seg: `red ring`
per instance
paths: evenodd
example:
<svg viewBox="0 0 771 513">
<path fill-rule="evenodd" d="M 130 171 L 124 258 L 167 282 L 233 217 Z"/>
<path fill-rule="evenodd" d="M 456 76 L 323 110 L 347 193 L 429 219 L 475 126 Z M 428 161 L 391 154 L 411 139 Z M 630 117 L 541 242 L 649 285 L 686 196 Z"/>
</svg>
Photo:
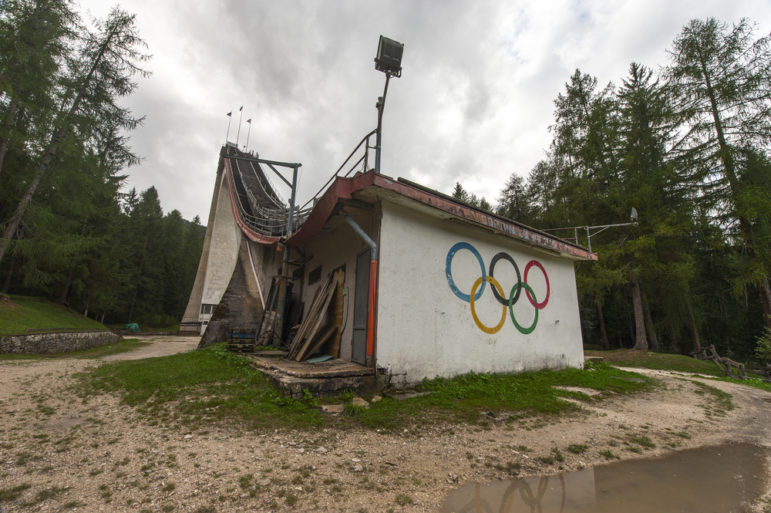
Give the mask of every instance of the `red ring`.
<svg viewBox="0 0 771 513">
<path fill-rule="evenodd" d="M 525 291 L 529 301 L 537 309 L 543 309 L 548 302 L 550 295 L 550 285 L 548 276 L 544 268 L 541 263 L 535 260 L 530 260 L 526 266 L 524 272 L 524 277 L 523 281 L 527 283 L 528 272 L 532 266 L 538 267 L 542 272 L 544 276 L 546 282 L 547 290 L 544 300 L 540 303 L 536 302 L 533 296 L 529 291 Z"/>
</svg>

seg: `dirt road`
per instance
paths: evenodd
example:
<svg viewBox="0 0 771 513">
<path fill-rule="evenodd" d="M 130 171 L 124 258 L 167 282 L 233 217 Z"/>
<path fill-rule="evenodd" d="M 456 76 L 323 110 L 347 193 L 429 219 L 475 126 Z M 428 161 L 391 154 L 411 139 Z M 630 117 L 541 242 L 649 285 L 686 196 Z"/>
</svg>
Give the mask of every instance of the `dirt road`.
<svg viewBox="0 0 771 513">
<path fill-rule="evenodd" d="M 356 429 L 341 431 L 329 429 L 301 432 L 278 430 L 254 433 L 235 428 L 211 427 L 190 434 L 175 427 L 155 425 L 107 394 L 83 402 L 67 391 L 74 373 L 101 362 L 91 360 L 52 360 L 0 362 L 0 511 L 238 512 L 271 511 L 436 511 L 449 491 L 468 481 L 485 481 L 578 469 L 619 458 L 628 459 L 661 454 L 680 449 L 740 440 L 771 448 L 771 394 L 757 389 L 666 372 L 639 370 L 662 381 L 661 388 L 631 397 L 615 397 L 584 407 L 584 411 L 549 420 L 534 418 L 515 424 L 492 421 L 486 426 L 437 426 L 393 434 Z M 151 345 L 105 359 L 152 357 L 194 349 L 197 339 L 154 336 Z M 729 410 L 698 383 L 702 382 L 731 394 L 734 408 Z"/>
</svg>

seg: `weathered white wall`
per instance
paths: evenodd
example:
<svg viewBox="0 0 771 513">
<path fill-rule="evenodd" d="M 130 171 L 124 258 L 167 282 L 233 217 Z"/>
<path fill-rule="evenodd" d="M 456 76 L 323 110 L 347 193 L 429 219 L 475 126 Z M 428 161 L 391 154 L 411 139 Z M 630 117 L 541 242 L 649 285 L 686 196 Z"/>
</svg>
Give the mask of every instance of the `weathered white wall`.
<svg viewBox="0 0 771 513">
<path fill-rule="evenodd" d="M 341 339 L 340 358 L 350 361 L 352 353 L 352 328 L 353 324 L 356 264 L 357 256 L 369 247 L 361 238 L 348 224 L 339 217 L 335 219 L 336 227 L 331 229 L 327 227 L 321 234 L 304 245 L 303 252 L 311 259 L 305 264 L 302 300 L 305 304 L 304 312 L 307 314 L 317 291 L 326 281 L 330 273 L 339 267 L 345 264 L 345 273 L 344 286 L 347 292 L 347 297 L 344 304 L 345 310 L 344 314 L 345 324 Z M 377 240 L 377 236 L 375 228 L 375 217 L 373 213 L 350 215 L 370 237 Z M 313 285 L 308 286 L 308 274 L 321 265 L 321 279 Z"/>
<path fill-rule="evenodd" d="M 450 376 L 471 372 L 507 372 L 546 368 L 579 367 L 583 366 L 583 351 L 573 262 L 568 260 L 533 250 L 506 237 L 453 221 L 440 219 L 394 204 L 384 202 L 380 238 L 381 253 L 378 297 L 377 338 L 377 366 L 389 370 L 395 383 L 412 383 L 425 377 Z M 542 264 L 549 278 L 550 292 L 548 303 L 539 311 L 537 325 L 531 334 L 522 334 L 513 323 L 507 308 L 501 330 L 494 334 L 484 333 L 473 320 L 470 303 L 456 296 L 451 289 L 446 273 L 447 252 L 458 242 L 468 242 L 480 253 L 487 274 L 492 257 L 501 251 L 508 253 L 518 265 L 523 281 L 526 264 L 534 259 Z M 482 276 L 480 265 L 471 252 L 464 249 L 456 252 L 451 265 L 452 278 L 460 291 L 469 294 L 476 279 Z M 497 325 L 504 307 L 495 301 L 488 282 L 481 296 L 474 304 L 480 323 L 489 327 Z M 517 278 L 510 263 L 502 259 L 496 265 L 494 273 L 507 298 Z M 525 327 L 531 326 L 535 310 L 523 291 L 513 310 L 519 324 Z M 531 268 L 527 279 L 540 303 L 546 295 L 545 279 L 539 269 Z"/>
<path fill-rule="evenodd" d="M 205 304 L 218 304 L 227 287 L 233 272 L 238 256 L 239 247 L 242 235 L 234 219 L 228 190 L 226 174 L 222 172 L 218 195 L 216 199 L 216 213 L 213 220 L 211 239 L 201 302 Z"/>
</svg>

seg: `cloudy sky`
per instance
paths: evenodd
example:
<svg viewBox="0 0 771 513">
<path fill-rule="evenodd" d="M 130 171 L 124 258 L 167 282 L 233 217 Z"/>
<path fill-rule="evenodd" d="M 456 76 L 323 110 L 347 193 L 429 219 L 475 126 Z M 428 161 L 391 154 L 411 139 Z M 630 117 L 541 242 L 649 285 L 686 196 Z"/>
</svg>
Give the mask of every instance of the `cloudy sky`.
<svg viewBox="0 0 771 513">
<path fill-rule="evenodd" d="M 246 144 L 248 117 L 252 119 L 248 148 L 269 159 L 302 163 L 299 192 L 301 202 L 313 195 L 377 121 L 375 103 L 383 88 L 384 75 L 374 69 L 374 57 L 380 33 L 405 44 L 402 77 L 391 80 L 384 117 L 382 173 L 395 177 L 405 177 L 449 194 L 456 182 L 495 203 L 506 179 L 514 172 L 525 177 L 549 146 L 554 100 L 576 67 L 599 78 L 600 84 L 620 82 L 632 60 L 656 68 L 667 63 L 666 50 L 689 19 L 711 17 L 733 23 L 745 16 L 759 23 L 757 35 L 771 32 L 771 2 L 767 0 L 575 0 L 398 0 L 394 1 L 192 0 L 123 0 L 119 6 L 136 14 L 138 29 L 153 57 L 146 67 L 153 75 L 142 80 L 127 104 L 147 121 L 131 135 L 134 149 L 145 160 L 129 170 L 128 186 L 143 190 L 154 184 L 159 191 L 164 211 L 179 210 L 187 220 L 198 214 L 206 223 L 220 146 L 226 138 L 229 111 L 233 111 L 230 141 L 237 140 L 239 106 L 244 106 L 239 146 Z M 80 0 L 83 16 L 104 17 L 111 5 L 103 0 Z"/>
</svg>

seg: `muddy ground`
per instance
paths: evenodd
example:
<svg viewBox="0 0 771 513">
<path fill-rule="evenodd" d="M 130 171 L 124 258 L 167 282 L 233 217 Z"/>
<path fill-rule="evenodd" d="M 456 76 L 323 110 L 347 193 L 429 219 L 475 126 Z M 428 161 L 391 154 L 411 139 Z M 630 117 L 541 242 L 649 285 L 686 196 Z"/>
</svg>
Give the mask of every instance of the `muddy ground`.
<svg viewBox="0 0 771 513">
<path fill-rule="evenodd" d="M 679 449 L 743 441 L 771 448 L 771 392 L 664 371 L 639 370 L 662 381 L 661 388 L 632 396 L 616 396 L 555 419 L 532 418 L 516 423 L 498 422 L 492 417 L 487 426 L 441 425 L 393 434 L 360 429 L 294 432 L 285 430 L 254 432 L 213 426 L 191 433 L 173 426 L 154 426 L 110 395 L 95 397 L 84 403 L 67 392 L 73 374 L 101 362 L 91 360 L 61 359 L 53 360 L 0 362 L 0 512 L 23 511 L 231 512 L 292 511 L 410 512 L 439 510 L 447 493 L 466 482 L 483 482 L 527 475 L 552 474 L 616 460 L 653 456 Z M 195 338 L 155 337 L 152 345 L 106 359 L 158 356 L 195 348 Z M 697 384 L 701 381 L 732 394 L 734 409 L 727 411 Z"/>
</svg>

